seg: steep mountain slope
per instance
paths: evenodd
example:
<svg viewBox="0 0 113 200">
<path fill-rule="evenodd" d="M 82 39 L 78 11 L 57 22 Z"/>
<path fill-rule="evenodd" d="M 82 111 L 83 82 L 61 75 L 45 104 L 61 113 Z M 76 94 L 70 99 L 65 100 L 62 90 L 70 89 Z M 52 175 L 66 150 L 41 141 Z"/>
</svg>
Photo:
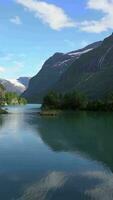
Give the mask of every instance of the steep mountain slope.
<svg viewBox="0 0 113 200">
<path fill-rule="evenodd" d="M 45 62 L 40 71 L 36 76 L 31 79 L 28 89 L 23 93 L 23 97 L 27 99 L 30 102 L 41 102 L 44 95 L 51 89 L 52 89 L 55 84 L 66 71 L 73 62 L 78 59 L 84 54 L 101 45 L 101 42 L 97 42 L 77 51 L 73 51 L 66 54 L 60 53 L 56 53 Z"/>
<path fill-rule="evenodd" d="M 72 64 L 66 72 L 62 76 L 55 86 L 54 89 L 61 92 L 67 92 L 73 90 L 78 90 L 84 92 L 87 96 L 91 98 L 96 99 L 102 98 L 113 91 L 113 33 L 111 36 L 105 39 L 99 47 L 83 55 L 77 60 L 74 62 Z"/>
<path fill-rule="evenodd" d="M 17 79 L 4 80 L 6 79 L 0 79 L 0 83 L 5 87 L 8 92 L 14 92 L 18 94 L 19 94 L 23 93 L 26 89 L 28 85 L 28 83 L 30 79 L 26 77 L 26 79 L 23 78 L 25 77 L 22 77 L 16 80 Z M 25 79 L 25 84 L 24 82 Z"/>
</svg>

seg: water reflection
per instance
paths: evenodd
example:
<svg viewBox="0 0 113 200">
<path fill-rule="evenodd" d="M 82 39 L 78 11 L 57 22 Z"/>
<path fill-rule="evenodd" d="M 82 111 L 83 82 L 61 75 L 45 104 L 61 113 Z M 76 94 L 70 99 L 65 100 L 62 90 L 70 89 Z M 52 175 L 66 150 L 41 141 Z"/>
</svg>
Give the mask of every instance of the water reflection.
<svg viewBox="0 0 113 200">
<path fill-rule="evenodd" d="M 31 107 L 15 108 L 9 108 L 12 114 L 0 116 L 0 199 L 5 200 L 70 200 L 113 200 L 113 172 L 112 174 L 113 167 L 113 151 L 112 142 L 113 136 L 112 132 L 113 128 L 113 117 L 111 113 L 92 113 L 80 112 L 75 115 L 63 115 L 59 117 L 40 117 L 37 113 L 37 107 Z"/>
<path fill-rule="evenodd" d="M 98 178 L 96 179 L 100 180 L 100 184 L 97 184 L 96 187 L 91 188 L 93 189 L 88 189 L 85 191 L 85 195 L 86 194 L 93 199 L 102 200 L 100 199 L 105 200 L 112 200 L 113 198 L 113 174 L 111 173 L 107 174 L 109 173 L 104 173 L 100 171 L 98 172 L 89 172 L 83 175 L 87 178 L 91 179 Z"/>
<path fill-rule="evenodd" d="M 95 172 L 90 172 L 82 174 L 74 175 L 76 174 L 68 174 L 68 175 L 62 172 L 52 172 L 38 182 L 30 186 L 26 189 L 21 197 L 15 200 L 34 200 L 41 199 L 39 200 L 52 199 L 56 199 L 54 200 L 61 199 L 68 199 L 70 198 L 74 200 L 76 198 L 80 200 L 85 199 L 107 200 L 112 200 L 113 198 L 113 175 L 111 174 L 107 174 L 103 172 L 99 171 L 93 171 Z"/>
<path fill-rule="evenodd" d="M 70 153 L 76 152 L 90 156 L 90 158 L 97 160 L 106 164 L 113 170 L 113 147 L 112 143 L 113 139 L 113 118 L 112 113 L 96 113 L 88 112 L 90 113 L 84 112 L 80 112 L 75 115 L 56 117 L 58 118 L 42 118 L 38 120 L 38 126 L 37 128 L 40 135 L 44 142 L 54 151 L 61 152 L 61 151 L 68 152 L 72 152 Z"/>
<path fill-rule="evenodd" d="M 65 174 L 66 173 L 58 172 L 54 172 L 56 171 L 52 172 L 45 177 L 40 180 L 39 182 L 32 185 L 25 190 L 24 193 L 18 200 L 29 200 L 27 199 L 32 200 L 32 199 L 34 200 L 38 200 L 36 199 L 42 200 L 46 199 L 46 198 L 49 194 L 49 199 L 53 194 L 53 193 L 59 189 L 59 188 L 61 189 L 65 183 L 67 178 Z"/>
</svg>

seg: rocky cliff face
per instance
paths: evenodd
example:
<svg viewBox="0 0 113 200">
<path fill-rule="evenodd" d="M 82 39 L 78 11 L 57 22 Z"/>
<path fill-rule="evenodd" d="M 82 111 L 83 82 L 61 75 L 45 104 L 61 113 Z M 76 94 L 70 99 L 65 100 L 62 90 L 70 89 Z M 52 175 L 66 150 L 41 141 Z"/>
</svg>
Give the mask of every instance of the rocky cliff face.
<svg viewBox="0 0 113 200">
<path fill-rule="evenodd" d="M 45 62 L 40 71 L 36 76 L 31 79 L 28 89 L 23 93 L 23 97 L 27 99 L 30 102 L 41 102 L 45 94 L 54 87 L 54 86 L 60 79 L 70 67 L 70 65 L 81 57 L 82 55 L 87 53 L 88 52 L 92 51 L 92 49 L 96 48 L 101 45 L 101 42 L 96 42 L 82 49 L 77 50 L 79 51 L 74 51 L 66 53 L 67 54 L 60 53 L 56 53 Z"/>
</svg>

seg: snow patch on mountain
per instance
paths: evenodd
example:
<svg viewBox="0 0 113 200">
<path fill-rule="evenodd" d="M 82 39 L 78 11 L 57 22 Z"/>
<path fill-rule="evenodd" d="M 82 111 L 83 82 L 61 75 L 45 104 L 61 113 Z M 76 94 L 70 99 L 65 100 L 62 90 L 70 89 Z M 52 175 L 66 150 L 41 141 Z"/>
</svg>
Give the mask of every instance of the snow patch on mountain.
<svg viewBox="0 0 113 200">
<path fill-rule="evenodd" d="M 24 91 L 25 89 L 27 88 L 16 79 L 9 79 L 8 81 L 10 82 L 15 86 L 23 88 Z"/>
<path fill-rule="evenodd" d="M 10 92 L 14 92 L 20 95 L 21 94 L 27 89 L 30 78 L 31 77 L 26 78 L 28 77 L 21 77 L 18 79 L 7 79 L 9 80 L 4 79 L 0 79 L 0 83 L 5 86 L 6 91 Z M 24 83 L 25 81 L 25 85 Z"/>
<path fill-rule="evenodd" d="M 92 48 L 88 49 L 87 49 L 83 51 L 78 52 L 80 51 L 76 52 L 67 53 L 69 54 L 67 55 L 74 56 L 81 56 L 81 55 L 86 53 L 94 49 Z"/>
</svg>

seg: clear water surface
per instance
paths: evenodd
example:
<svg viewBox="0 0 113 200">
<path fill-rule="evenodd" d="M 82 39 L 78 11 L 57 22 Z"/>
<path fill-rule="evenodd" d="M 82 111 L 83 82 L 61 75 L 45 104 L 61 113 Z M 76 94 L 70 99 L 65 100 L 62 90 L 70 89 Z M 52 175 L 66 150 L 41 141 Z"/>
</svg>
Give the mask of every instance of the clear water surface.
<svg viewBox="0 0 113 200">
<path fill-rule="evenodd" d="M 9 113 L 8 115 L 0 115 L 0 200 L 113 200 L 113 125 L 113 113 L 77 112 L 74 114 L 62 115 L 54 117 L 42 117 L 37 114 L 40 109 L 40 105 L 28 105 L 24 106 L 16 106 L 8 107 Z"/>
</svg>

